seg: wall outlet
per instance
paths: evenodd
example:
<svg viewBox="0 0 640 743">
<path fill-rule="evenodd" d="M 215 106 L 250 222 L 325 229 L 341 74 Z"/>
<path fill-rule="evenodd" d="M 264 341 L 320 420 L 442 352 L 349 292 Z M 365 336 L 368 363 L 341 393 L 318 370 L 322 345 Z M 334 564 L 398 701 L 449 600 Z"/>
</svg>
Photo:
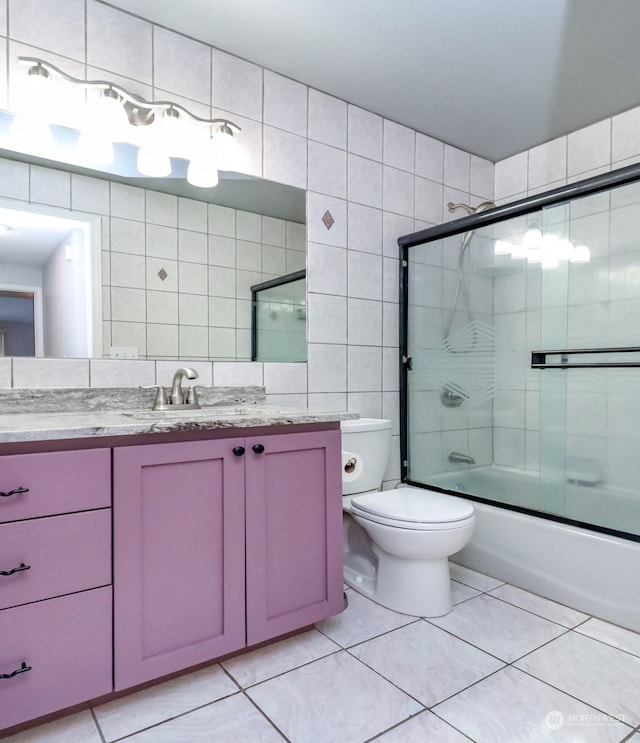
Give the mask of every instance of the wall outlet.
<svg viewBox="0 0 640 743">
<path fill-rule="evenodd" d="M 110 354 L 112 359 L 138 359 L 138 347 L 111 347 Z"/>
</svg>

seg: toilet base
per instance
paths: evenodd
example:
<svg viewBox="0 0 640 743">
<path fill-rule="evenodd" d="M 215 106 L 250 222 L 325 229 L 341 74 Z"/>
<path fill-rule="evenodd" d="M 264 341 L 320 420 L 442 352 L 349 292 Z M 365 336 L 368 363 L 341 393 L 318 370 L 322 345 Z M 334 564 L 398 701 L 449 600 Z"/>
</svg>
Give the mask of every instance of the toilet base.
<svg viewBox="0 0 640 743">
<path fill-rule="evenodd" d="M 424 617 L 436 617 L 445 615 L 451 611 L 451 585 L 448 558 L 417 560 L 409 560 L 386 553 L 376 545 L 371 546 L 379 558 L 374 600 L 386 607 L 405 614 Z"/>
<path fill-rule="evenodd" d="M 376 602 L 394 611 L 412 616 L 435 617 L 447 614 L 451 609 L 451 584 L 447 557 L 428 559 L 409 559 L 392 555 L 373 543 L 367 532 L 349 514 L 344 514 L 344 580 L 346 584 Z"/>
</svg>

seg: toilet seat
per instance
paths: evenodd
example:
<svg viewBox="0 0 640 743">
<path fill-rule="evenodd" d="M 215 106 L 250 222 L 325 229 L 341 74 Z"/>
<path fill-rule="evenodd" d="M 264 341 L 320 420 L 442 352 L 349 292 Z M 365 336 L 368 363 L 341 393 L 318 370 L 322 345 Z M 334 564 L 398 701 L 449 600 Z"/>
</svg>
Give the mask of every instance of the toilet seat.
<svg viewBox="0 0 640 743">
<path fill-rule="evenodd" d="M 463 499 L 430 490 L 407 487 L 403 487 L 396 490 L 377 492 L 354 496 L 351 500 L 351 511 L 353 515 L 374 522 L 400 528 L 427 531 L 463 528 L 474 522 L 474 510 L 472 504 Z"/>
</svg>

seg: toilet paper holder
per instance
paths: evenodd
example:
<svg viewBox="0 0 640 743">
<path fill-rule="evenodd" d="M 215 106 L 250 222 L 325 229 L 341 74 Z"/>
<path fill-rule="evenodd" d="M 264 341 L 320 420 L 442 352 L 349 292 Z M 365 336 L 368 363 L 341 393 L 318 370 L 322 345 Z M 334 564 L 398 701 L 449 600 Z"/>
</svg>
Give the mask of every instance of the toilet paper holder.
<svg viewBox="0 0 640 743">
<path fill-rule="evenodd" d="M 355 457 L 350 457 L 344 465 L 344 471 L 349 474 L 353 473 L 356 467 L 356 465 L 357 461 Z"/>
</svg>

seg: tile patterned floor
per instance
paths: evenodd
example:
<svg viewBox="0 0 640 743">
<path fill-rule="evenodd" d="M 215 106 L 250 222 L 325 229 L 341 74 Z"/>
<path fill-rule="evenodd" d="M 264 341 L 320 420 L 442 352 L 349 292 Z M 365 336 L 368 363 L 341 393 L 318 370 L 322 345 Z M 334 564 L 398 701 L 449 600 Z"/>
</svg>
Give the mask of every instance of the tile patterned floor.
<svg viewBox="0 0 640 743">
<path fill-rule="evenodd" d="M 4 743 L 257 743 L 363 743 L 374 740 L 383 743 L 537 743 L 541 741 L 565 741 L 573 743 L 640 743 L 640 639 L 639 635 L 457 565 L 452 565 L 454 609 L 448 616 L 430 620 L 406 616 L 385 609 L 348 588 L 349 608 L 342 614 L 320 623 L 314 630 L 97 707 L 7 738 Z"/>
</svg>

